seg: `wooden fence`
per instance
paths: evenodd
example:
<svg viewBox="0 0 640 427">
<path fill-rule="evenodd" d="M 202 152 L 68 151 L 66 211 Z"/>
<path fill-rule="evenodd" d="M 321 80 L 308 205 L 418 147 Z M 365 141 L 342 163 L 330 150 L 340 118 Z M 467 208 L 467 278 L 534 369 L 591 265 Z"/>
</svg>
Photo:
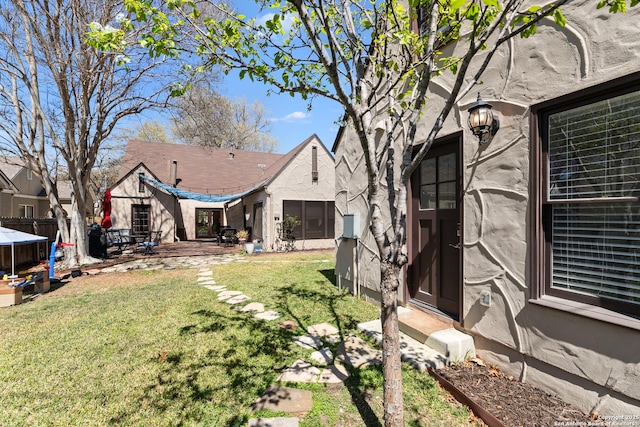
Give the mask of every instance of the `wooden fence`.
<svg viewBox="0 0 640 427">
<path fill-rule="evenodd" d="M 19 267 L 27 266 L 31 266 L 40 262 L 48 260 L 51 244 L 55 239 L 58 228 L 56 219 L 8 218 L 10 217 L 0 217 L 0 226 L 36 235 L 47 237 L 47 241 L 35 243 L 18 245 L 14 246 L 15 252 L 15 257 L 16 273 Z M 9 273 L 11 269 L 11 246 L 0 246 L 0 269 Z"/>
</svg>

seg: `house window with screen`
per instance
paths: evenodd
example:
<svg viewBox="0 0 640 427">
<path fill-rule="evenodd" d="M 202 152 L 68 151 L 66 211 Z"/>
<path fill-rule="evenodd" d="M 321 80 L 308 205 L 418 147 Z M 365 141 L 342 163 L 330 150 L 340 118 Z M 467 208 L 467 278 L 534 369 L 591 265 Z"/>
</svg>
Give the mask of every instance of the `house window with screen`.
<svg viewBox="0 0 640 427">
<path fill-rule="evenodd" d="M 597 306 L 636 317 L 640 316 L 640 86 L 630 92 L 626 84 L 626 92 L 607 91 L 552 108 L 539 114 L 539 129 L 542 142 L 540 169 L 542 176 L 540 207 L 540 258 L 544 274 L 538 282 L 541 293 Z"/>
<path fill-rule="evenodd" d="M 287 216 L 295 217 L 300 221 L 300 225 L 294 228 L 293 233 L 296 239 L 319 239 L 334 238 L 335 209 L 333 201 L 313 201 L 285 200 L 283 203 L 283 219 Z"/>
</svg>

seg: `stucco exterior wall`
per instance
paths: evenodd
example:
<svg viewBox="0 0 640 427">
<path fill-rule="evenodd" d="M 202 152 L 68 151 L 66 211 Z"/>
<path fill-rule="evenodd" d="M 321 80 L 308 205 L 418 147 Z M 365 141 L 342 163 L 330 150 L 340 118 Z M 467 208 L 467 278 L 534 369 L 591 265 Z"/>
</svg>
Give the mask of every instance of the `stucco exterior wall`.
<svg viewBox="0 0 640 427">
<path fill-rule="evenodd" d="M 1 191 L 0 194 L 0 216 L 8 217 L 12 215 L 12 200 L 13 194 L 5 191 Z"/>
<path fill-rule="evenodd" d="M 271 215 L 268 219 L 269 239 L 265 248 L 275 249 L 274 242 L 278 222 L 283 221 L 283 200 L 333 201 L 335 192 L 335 172 L 334 159 L 319 140 L 316 139 L 306 145 L 302 149 L 267 187 L 267 192 L 269 196 L 269 208 Z M 297 239 L 295 245 L 297 249 L 333 248 L 335 243 L 334 238 L 328 239 Z M 312 150 L 313 146 L 317 147 L 317 167 L 319 175 L 317 182 L 312 182 Z M 280 221 L 274 220 L 277 215 Z"/>
<path fill-rule="evenodd" d="M 592 2 L 578 1 L 562 7 L 569 21 L 565 28 L 557 28 L 550 20 L 539 26 L 537 35 L 528 39 L 516 39 L 503 46 L 482 78 L 483 82 L 473 94 L 463 99 L 446 123 L 441 136 L 464 131 L 463 167 L 463 308 L 461 323 L 464 329 L 474 335 L 479 354 L 509 371 L 515 376 L 559 395 L 585 412 L 597 411 L 603 415 L 639 414 L 640 397 L 640 330 L 621 326 L 530 303 L 531 285 L 528 272 L 531 268 L 530 204 L 533 196 L 530 192 L 530 106 L 640 70 L 640 41 L 637 24 L 640 20 L 640 8 L 631 8 L 627 14 L 609 15 L 606 10 L 597 10 Z M 341 214 L 357 212 L 361 213 L 362 245 L 360 259 L 361 284 L 376 291 L 378 265 L 375 261 L 375 249 L 367 232 L 366 203 L 366 177 L 357 142 L 346 131 L 336 151 L 336 236 L 341 232 Z M 478 89 L 500 117 L 500 130 L 491 143 L 481 148 L 466 127 L 467 108 L 474 100 Z M 426 125 L 451 85 L 452 78 L 446 74 L 433 87 L 424 116 Z M 351 248 L 342 241 L 338 247 L 336 271 L 347 279 L 352 276 Z M 492 307 L 479 305 L 480 294 L 484 289 L 492 292 Z"/>
<path fill-rule="evenodd" d="M 111 217 L 113 228 L 132 228 L 131 206 L 134 204 L 142 204 L 150 206 L 149 217 L 149 229 L 154 231 L 158 230 L 162 232 L 161 242 L 174 242 L 175 228 L 174 213 L 176 209 L 175 198 L 171 195 L 165 193 L 148 184 L 145 184 L 145 191 L 140 193 L 138 185 L 139 182 L 138 173 L 145 173 L 149 177 L 149 172 L 143 168 L 139 168 L 135 170 L 111 190 L 112 198 L 112 212 Z"/>
</svg>

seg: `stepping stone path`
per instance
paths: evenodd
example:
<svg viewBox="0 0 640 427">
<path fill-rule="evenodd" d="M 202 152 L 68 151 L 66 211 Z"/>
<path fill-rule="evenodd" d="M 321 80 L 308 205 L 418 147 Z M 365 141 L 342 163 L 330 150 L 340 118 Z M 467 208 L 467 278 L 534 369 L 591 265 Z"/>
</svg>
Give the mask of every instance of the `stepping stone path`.
<svg viewBox="0 0 640 427">
<path fill-rule="evenodd" d="M 349 335 L 342 343 L 339 329 L 327 323 L 322 323 L 306 327 L 308 334 L 292 338 L 293 343 L 312 351 L 309 356 L 310 363 L 303 359 L 296 360 L 292 366 L 282 371 L 276 381 L 280 383 L 303 383 L 342 384 L 350 377 L 346 366 L 358 368 L 382 363 L 381 351 L 370 348 L 367 343 L 355 335 Z M 257 418 L 249 419 L 248 427 L 297 427 L 299 423 L 298 416 L 304 415 L 312 409 L 312 392 L 272 384 L 251 407 L 252 412 L 265 409 L 289 414 L 293 417 Z M 238 305 L 252 299 L 241 291 L 227 290 L 225 286 L 217 285 L 210 269 L 201 269 L 197 276 L 198 284 L 210 290 L 218 292 L 217 299 L 231 305 L 235 305 L 240 312 L 252 313 L 254 318 L 266 321 L 278 320 L 282 314 L 272 310 L 265 311 L 264 303 L 252 302 L 242 307 Z M 291 320 L 284 320 L 277 325 L 292 332 L 298 328 L 298 324 Z M 336 355 L 323 343 L 337 344 Z"/>
</svg>

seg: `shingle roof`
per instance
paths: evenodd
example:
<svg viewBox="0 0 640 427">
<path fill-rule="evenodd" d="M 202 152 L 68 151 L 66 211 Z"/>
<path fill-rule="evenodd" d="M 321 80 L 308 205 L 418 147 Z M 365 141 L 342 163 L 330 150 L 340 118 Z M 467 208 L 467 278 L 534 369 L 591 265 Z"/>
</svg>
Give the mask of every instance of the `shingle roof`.
<svg viewBox="0 0 640 427">
<path fill-rule="evenodd" d="M 20 158 L 16 156 L 0 156 L 0 169 L 10 180 L 14 179 L 19 172 L 24 168 L 24 164 Z"/>
<path fill-rule="evenodd" d="M 204 194 L 228 194 L 246 190 L 270 177 L 280 169 L 273 170 L 275 163 L 284 165 L 283 160 L 292 153 L 286 155 L 251 151 L 210 148 L 189 145 L 149 142 L 145 141 L 131 140 L 128 144 L 123 160 L 119 175 L 119 180 L 126 176 L 133 168 L 142 163 L 160 180 L 170 185 L 170 166 L 173 161 L 177 161 L 177 177 L 181 180 L 177 188 Z"/>
</svg>

